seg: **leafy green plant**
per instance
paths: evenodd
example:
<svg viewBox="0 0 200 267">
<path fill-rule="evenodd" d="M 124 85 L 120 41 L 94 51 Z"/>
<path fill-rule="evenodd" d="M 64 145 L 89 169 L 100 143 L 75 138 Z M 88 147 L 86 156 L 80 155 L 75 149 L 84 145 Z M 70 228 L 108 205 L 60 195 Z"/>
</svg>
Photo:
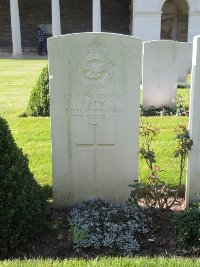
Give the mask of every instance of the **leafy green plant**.
<svg viewBox="0 0 200 267">
<path fill-rule="evenodd" d="M 28 104 L 26 114 L 28 116 L 36 116 L 34 117 L 41 116 L 49 116 L 50 114 L 49 92 L 49 82 L 48 65 L 42 69 L 42 70 L 31 93 L 31 95 Z"/>
<path fill-rule="evenodd" d="M 179 116 L 188 116 L 189 114 L 189 104 L 188 106 L 189 99 L 189 95 L 187 101 L 186 100 L 183 96 L 179 95 L 180 96 L 177 96 L 175 100 L 176 104 L 176 115 Z"/>
<path fill-rule="evenodd" d="M 153 107 L 145 108 L 144 109 L 141 105 L 140 109 L 141 115 L 144 116 L 171 116 L 176 114 L 176 107 L 169 107 L 165 106 L 158 108 Z"/>
<path fill-rule="evenodd" d="M 140 128 L 140 134 L 143 138 L 143 142 L 141 147 L 139 150 L 141 157 L 145 159 L 147 165 L 150 171 L 150 174 L 148 178 L 148 182 L 145 184 L 140 182 L 136 179 L 134 184 L 130 184 L 131 190 L 130 197 L 128 201 L 133 204 L 138 204 L 142 202 L 145 206 L 149 207 L 160 208 L 170 208 L 173 204 L 175 200 L 175 190 L 166 185 L 159 177 L 159 173 L 163 171 L 160 167 L 156 165 L 156 160 L 155 153 L 151 147 L 152 146 L 152 142 L 155 138 L 158 133 L 159 133 L 159 129 L 156 128 L 148 124 L 144 125 L 142 124 Z"/>
<path fill-rule="evenodd" d="M 180 172 L 179 179 L 178 191 L 182 184 L 183 177 L 183 173 L 185 166 L 186 159 L 189 151 L 191 148 L 193 144 L 193 142 L 190 138 L 189 132 L 187 128 L 183 125 L 179 125 L 175 130 L 176 134 L 177 133 L 176 137 L 177 141 L 177 145 L 176 149 L 174 153 L 174 157 L 177 158 L 179 157 L 180 159 L 179 168 Z"/>
<path fill-rule="evenodd" d="M 176 189 L 172 188 L 160 179 L 159 175 L 162 171 L 159 166 L 156 165 L 156 159 L 155 154 L 151 147 L 152 146 L 152 142 L 160 130 L 157 129 L 148 124 L 146 125 L 142 125 L 140 128 L 140 133 L 144 140 L 140 149 L 139 150 L 140 155 L 144 158 L 149 169 L 150 173 L 147 184 L 141 183 L 136 179 L 134 184 L 130 184 L 129 186 L 132 190 L 130 194 L 129 202 L 133 204 L 138 204 L 142 202 L 145 206 L 157 208 L 171 208 L 174 203 L 179 195 L 182 187 L 183 173 L 188 152 L 191 148 L 194 142 L 190 139 L 189 132 L 185 126 L 180 126 L 175 129 L 177 142 L 177 146 L 174 155 L 175 158 L 179 157 L 180 159 L 179 168 L 180 172 L 179 179 L 179 184 Z"/>
<path fill-rule="evenodd" d="M 196 246 L 199 250 L 200 248 L 200 203 L 195 203 L 188 209 L 179 213 L 178 213 L 173 217 L 172 222 L 175 226 L 178 232 L 178 241 L 183 245 L 187 247 Z"/>
<path fill-rule="evenodd" d="M 148 124 L 144 125 L 143 122 L 140 127 L 140 134 L 143 138 L 143 142 L 141 147 L 139 150 L 139 152 L 141 155 L 145 160 L 147 164 L 147 165 L 153 174 L 154 167 L 154 163 L 156 163 L 155 154 L 151 147 L 153 141 L 159 132 L 159 129 L 152 126 L 153 125 Z"/>
<path fill-rule="evenodd" d="M 70 231 L 70 238 L 73 244 L 76 245 L 78 244 L 86 238 L 88 234 L 88 227 L 86 226 L 83 227 L 83 229 L 79 230 L 70 218 L 68 216 L 68 220 L 71 228 Z"/>
<path fill-rule="evenodd" d="M 44 229 L 45 225 L 45 201 L 40 186 L 38 185 L 29 169 L 27 156 L 23 154 L 22 150 L 17 147 L 7 123 L 1 116 L 0 118 L 0 254 L 4 255 L 11 249 L 23 242 L 36 235 Z"/>
<path fill-rule="evenodd" d="M 185 80 L 187 81 L 179 81 L 177 87 L 178 88 L 190 88 L 191 84 L 189 83 L 191 83 L 190 79 Z"/>
<path fill-rule="evenodd" d="M 136 205 L 142 204 L 148 207 L 159 208 L 169 208 L 174 204 L 176 197 L 176 190 L 175 190 L 167 185 L 162 181 L 158 175 L 158 173 L 162 171 L 158 166 L 154 166 L 152 174 L 148 177 L 148 183 L 146 184 L 141 183 L 137 180 L 136 179 L 134 184 L 130 184 L 129 186 L 132 190 L 130 194 L 129 203 L 134 204 L 138 204 Z"/>
</svg>

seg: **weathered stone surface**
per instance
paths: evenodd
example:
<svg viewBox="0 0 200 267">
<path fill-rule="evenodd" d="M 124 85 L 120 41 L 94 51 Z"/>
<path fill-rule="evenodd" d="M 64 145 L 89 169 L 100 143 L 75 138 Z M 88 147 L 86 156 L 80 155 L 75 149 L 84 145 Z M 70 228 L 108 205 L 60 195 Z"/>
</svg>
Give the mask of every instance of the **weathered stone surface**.
<svg viewBox="0 0 200 267">
<path fill-rule="evenodd" d="M 200 201 L 200 166 L 199 162 L 200 158 L 200 121 L 199 110 L 200 88 L 200 74 L 199 76 L 200 70 L 200 36 L 194 37 L 193 50 L 192 73 L 191 89 L 190 104 L 190 115 L 189 124 L 190 136 L 193 141 L 192 149 L 189 153 L 187 172 L 186 187 L 186 202 L 187 206 L 190 202 L 195 202 Z"/>
<path fill-rule="evenodd" d="M 191 48 L 191 44 L 189 43 L 185 43 L 181 42 L 183 43 L 179 43 L 179 49 L 178 66 L 178 81 L 182 81 L 183 82 L 185 81 L 187 77 L 188 69 L 191 68 L 191 62 L 190 64 L 192 57 Z"/>
<path fill-rule="evenodd" d="M 144 43 L 143 58 L 143 91 L 142 104 L 144 108 L 148 108 L 153 107 L 157 108 L 165 106 L 174 106 L 175 104 L 174 99 L 175 101 L 177 90 L 178 64 L 178 52 L 179 46 L 178 42 L 172 41 L 152 41 Z"/>
<path fill-rule="evenodd" d="M 139 92 L 141 61 L 141 41 L 137 38 L 115 34 L 101 33 L 82 33 L 50 38 L 48 44 L 49 58 L 51 112 L 53 171 L 53 187 L 55 206 L 63 207 L 85 199 L 100 196 L 112 202 L 119 202 L 127 200 L 130 191 L 128 186 L 138 174 L 138 138 L 139 116 Z"/>
<path fill-rule="evenodd" d="M 192 61 L 193 47 L 193 43 L 188 43 L 189 47 L 188 50 L 189 48 L 189 56 L 187 66 L 188 64 L 187 73 L 190 74 L 191 74 L 192 66 Z"/>
</svg>

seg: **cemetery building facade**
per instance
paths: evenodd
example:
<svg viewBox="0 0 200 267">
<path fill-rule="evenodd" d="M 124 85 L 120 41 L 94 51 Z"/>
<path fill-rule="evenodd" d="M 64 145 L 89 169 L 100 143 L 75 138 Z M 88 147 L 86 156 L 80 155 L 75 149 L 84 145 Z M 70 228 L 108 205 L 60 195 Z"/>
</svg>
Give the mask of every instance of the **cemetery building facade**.
<svg viewBox="0 0 200 267">
<path fill-rule="evenodd" d="M 51 36 L 56 36 L 62 34 L 68 34 L 80 32 L 86 32 L 97 31 L 118 33 L 136 36 L 145 41 L 165 39 L 183 42 L 191 42 L 194 36 L 200 34 L 200 0 L 103 0 L 86 0 L 82 1 L 78 0 L 37 0 L 33 1 L 25 0 L 0 0 L 0 26 L 1 30 L 0 35 L 0 50 L 13 49 L 13 54 L 19 54 L 23 51 L 37 49 L 37 27 L 41 27 L 44 31 L 47 38 Z"/>
</svg>

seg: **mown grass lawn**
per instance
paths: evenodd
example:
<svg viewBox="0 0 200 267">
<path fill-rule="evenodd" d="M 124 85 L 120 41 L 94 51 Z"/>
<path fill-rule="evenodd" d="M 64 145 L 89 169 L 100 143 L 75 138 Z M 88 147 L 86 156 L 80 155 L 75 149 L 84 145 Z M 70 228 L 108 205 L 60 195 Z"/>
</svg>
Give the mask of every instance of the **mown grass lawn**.
<svg viewBox="0 0 200 267">
<path fill-rule="evenodd" d="M 7 119 L 15 139 L 19 147 L 21 147 L 28 156 L 30 161 L 30 167 L 40 185 L 52 185 L 51 170 L 51 154 L 50 131 L 50 118 L 22 118 L 18 116 L 25 111 L 32 88 L 42 68 L 47 64 L 47 60 L 24 60 L 2 59 L 0 61 L 0 114 Z M 173 154 L 176 145 L 174 128 L 181 124 L 187 125 L 188 121 L 188 117 L 165 116 L 167 117 L 142 117 L 142 123 L 149 123 L 159 128 L 160 132 L 153 144 L 157 160 L 157 165 L 165 171 L 161 173 L 161 178 L 168 183 L 172 185 L 178 185 L 179 169 L 178 159 L 174 159 Z M 139 177 L 145 182 L 148 175 L 148 170 L 144 160 L 139 160 Z M 187 99 L 188 97 L 188 89 L 178 89 L 178 94 Z"/>
<path fill-rule="evenodd" d="M 47 60 L 23 60 L 1 59 L 0 62 L 0 110 L 0 115 L 7 119 L 10 127 L 18 146 L 22 148 L 25 154 L 27 154 L 30 161 L 30 167 L 36 178 L 41 185 L 51 185 L 51 155 L 50 132 L 50 122 L 49 118 L 21 118 L 18 116 L 25 111 L 31 91 L 42 68 L 47 64 Z"/>
<path fill-rule="evenodd" d="M 173 185 L 171 186 L 175 186 L 178 184 L 179 170 L 179 159 L 174 157 L 174 152 L 176 148 L 177 142 L 175 138 L 177 134 L 174 130 L 178 125 L 188 125 L 188 117 L 165 116 L 167 117 L 144 117 L 140 120 L 144 123 L 149 123 L 158 128 L 159 128 L 159 132 L 155 139 L 155 140 L 152 144 L 153 149 L 155 152 L 157 162 L 155 163 L 164 171 L 160 173 L 161 179 L 167 183 Z M 139 165 L 139 177 L 145 182 L 149 172 L 144 160 L 140 158 Z M 184 173 L 184 184 L 185 182 L 185 171 Z M 140 145 L 142 142 L 141 137 L 140 139 Z"/>
<path fill-rule="evenodd" d="M 47 60 L 24 60 L 0 59 L 0 115 L 4 117 L 8 122 L 17 144 L 27 154 L 30 161 L 30 166 L 31 170 L 34 174 L 36 180 L 43 186 L 47 185 L 51 187 L 52 183 L 51 160 L 50 122 L 50 118 L 24 118 L 18 116 L 25 111 L 32 88 L 41 69 L 47 64 Z M 168 183 L 172 185 L 177 185 L 179 173 L 178 160 L 173 158 L 173 153 L 176 145 L 174 128 L 181 124 L 187 125 L 188 121 L 188 117 L 142 117 L 143 123 L 150 123 L 156 127 L 160 128 L 160 132 L 153 144 L 154 149 L 157 157 L 157 163 L 163 170 L 161 178 Z M 78 266 L 82 267 L 89 266 L 108 266 L 112 267 L 135 266 L 145 266 L 152 267 L 157 266 L 162 267 L 171 267 L 182 266 L 180 267 L 200 266 L 200 260 L 174 258 L 170 259 L 158 258 L 153 259 L 143 258 L 136 258 L 132 259 L 126 258 L 104 258 L 89 261 L 83 260 L 71 260 L 67 261 L 51 260 L 40 260 L 22 261 L 18 260 L 8 261 L 1 261 L 0 266 L 35 266 Z M 148 170 L 143 160 L 139 160 L 139 174 L 141 179 L 145 181 L 148 174 Z M 188 98 L 188 89 L 179 89 L 177 92 L 185 98 Z"/>
<path fill-rule="evenodd" d="M 69 267 L 67 266 L 74 267 L 200 267 L 200 259 L 195 260 L 191 259 L 171 258 L 152 258 L 154 259 L 146 258 L 136 258 L 132 259 L 128 258 L 103 258 L 99 259 L 99 258 L 93 260 L 67 260 L 63 261 L 55 260 L 33 260 L 21 261 L 17 260 L 11 261 L 6 261 L 0 262 L 0 266 L 19 267 L 38 267 L 42 266 L 47 267 Z"/>
</svg>

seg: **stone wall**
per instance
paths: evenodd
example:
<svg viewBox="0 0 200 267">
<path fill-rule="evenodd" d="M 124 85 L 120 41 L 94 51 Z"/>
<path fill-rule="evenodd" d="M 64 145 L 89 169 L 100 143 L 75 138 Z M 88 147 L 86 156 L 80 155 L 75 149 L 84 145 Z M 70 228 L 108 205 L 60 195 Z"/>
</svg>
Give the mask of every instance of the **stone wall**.
<svg viewBox="0 0 200 267">
<path fill-rule="evenodd" d="M 85 1 L 76 0 L 70 1 L 72 0 L 60 0 L 60 4 L 61 24 L 61 30 L 62 34 L 68 34 L 76 32 L 85 32 L 92 31 L 92 0 L 83 0 Z"/>
<path fill-rule="evenodd" d="M 37 48 L 37 28 L 39 24 L 51 24 L 51 0 L 31 0 L 33 1 L 27 0 L 19 0 L 19 7 L 20 19 L 21 29 L 22 47 L 33 47 Z"/>
<path fill-rule="evenodd" d="M 78 0 L 70 1 L 72 0 L 60 0 L 61 17 L 62 27 L 62 34 L 67 34 L 77 32 L 85 32 L 92 31 L 92 0 L 86 0 L 82 1 Z M 101 0 L 102 24 L 102 32 L 110 32 L 126 34 L 130 34 L 130 28 L 129 30 L 130 20 L 130 8 L 131 0 Z"/>
<path fill-rule="evenodd" d="M 101 0 L 102 12 L 102 31 L 107 32 L 119 33 L 124 34 L 130 34 L 130 29 L 131 13 L 130 8 L 131 4 L 131 0 Z"/>
<path fill-rule="evenodd" d="M 12 42 L 11 29 L 10 12 L 10 6 L 9 1 L 1 0 L 0 1 L 0 48 L 7 47 L 12 47 Z"/>
<path fill-rule="evenodd" d="M 21 30 L 22 48 L 33 48 L 37 49 L 37 29 L 38 25 L 46 25 L 50 27 L 52 23 L 51 18 L 51 0 L 19 0 L 19 7 Z M 76 32 L 85 32 L 92 31 L 92 0 L 86 0 L 82 1 L 78 0 L 60 0 L 61 28 L 62 34 L 68 34 Z M 126 34 L 130 34 L 129 25 L 130 27 L 130 4 L 131 0 L 101 0 L 102 12 L 102 31 Z M 0 25 L 1 29 L 0 34 L 0 48 L 12 47 L 12 45 L 10 15 L 10 5 L 8 0 L 0 0 Z M 47 38 L 51 36 L 50 30 L 46 35 Z"/>
</svg>

